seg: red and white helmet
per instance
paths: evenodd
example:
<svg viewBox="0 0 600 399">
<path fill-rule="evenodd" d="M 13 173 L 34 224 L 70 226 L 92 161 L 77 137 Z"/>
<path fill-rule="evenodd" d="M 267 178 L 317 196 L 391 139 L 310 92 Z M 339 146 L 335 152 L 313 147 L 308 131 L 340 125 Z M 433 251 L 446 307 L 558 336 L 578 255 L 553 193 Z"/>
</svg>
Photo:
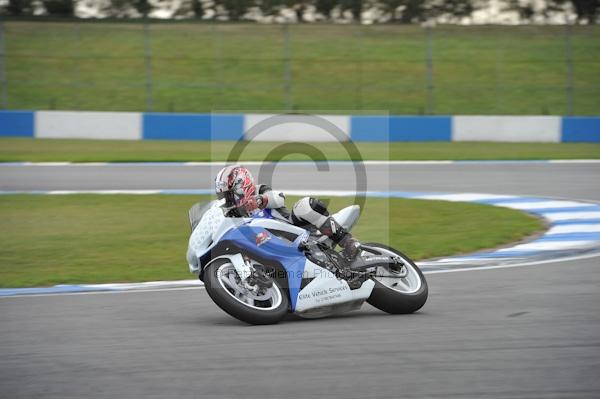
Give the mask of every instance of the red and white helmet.
<svg viewBox="0 0 600 399">
<path fill-rule="evenodd" d="M 226 206 L 237 208 L 242 214 L 253 214 L 259 207 L 256 198 L 256 186 L 253 178 L 248 169 L 239 165 L 235 165 L 225 167 L 218 173 L 215 182 L 215 187 L 217 198 L 226 200 Z"/>
</svg>

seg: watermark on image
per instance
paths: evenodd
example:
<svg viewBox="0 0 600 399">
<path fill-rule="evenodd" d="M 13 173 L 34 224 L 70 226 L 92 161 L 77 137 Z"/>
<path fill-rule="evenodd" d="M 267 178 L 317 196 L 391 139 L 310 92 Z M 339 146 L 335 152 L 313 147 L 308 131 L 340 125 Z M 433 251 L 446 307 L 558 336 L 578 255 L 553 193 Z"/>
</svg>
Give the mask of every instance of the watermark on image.
<svg viewBox="0 0 600 399">
<path fill-rule="evenodd" d="M 235 111 L 246 115 L 243 137 L 232 143 L 226 156 L 226 165 L 240 165 L 248 168 L 254 177 L 256 184 L 270 186 L 274 192 L 281 192 L 287 195 L 284 214 L 289 215 L 295 201 L 288 197 L 316 197 L 325 204 L 329 215 L 334 215 L 344 207 L 357 204 L 363 218 L 359 223 L 358 233 L 366 232 L 364 238 L 353 233 L 361 241 L 376 241 L 388 244 L 390 233 L 390 202 L 384 198 L 369 198 L 369 192 L 389 191 L 391 182 L 389 168 L 384 162 L 369 170 L 364 162 L 365 158 L 360 145 L 353 141 L 350 135 L 350 120 L 342 115 L 284 114 L 266 115 L 254 114 L 244 111 Z M 256 231 L 244 228 L 243 234 L 250 244 L 257 242 Z M 350 278 L 340 274 L 335 267 L 322 270 L 331 278 Z M 222 131 L 221 119 L 217 117 L 212 120 L 211 131 Z M 213 146 L 215 159 L 223 159 L 222 144 Z M 311 232 L 311 239 L 319 239 L 319 231 L 313 226 L 302 226 Z M 386 155 L 379 146 L 376 158 L 386 160 Z M 214 177 L 224 165 L 220 164 L 211 171 Z M 293 217 L 279 222 L 294 224 Z M 330 251 L 336 247 L 329 239 Z M 351 111 L 343 114 L 357 114 Z M 287 279 L 291 276 L 286 275 L 281 277 Z M 289 239 L 291 246 L 294 238 Z M 259 216 L 272 217 L 268 214 Z M 338 200 L 334 198 L 344 196 Z"/>
</svg>

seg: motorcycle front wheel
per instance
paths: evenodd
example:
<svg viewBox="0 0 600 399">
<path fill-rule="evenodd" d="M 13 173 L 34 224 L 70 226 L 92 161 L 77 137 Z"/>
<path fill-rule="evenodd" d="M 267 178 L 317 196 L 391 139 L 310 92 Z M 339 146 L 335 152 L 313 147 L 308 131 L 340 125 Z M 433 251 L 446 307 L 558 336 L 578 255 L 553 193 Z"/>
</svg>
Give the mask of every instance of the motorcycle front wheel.
<svg viewBox="0 0 600 399">
<path fill-rule="evenodd" d="M 207 267 L 204 273 L 204 281 L 207 292 L 211 298 L 220 308 L 233 317 L 250 324 L 261 325 L 277 323 L 286 316 L 289 306 L 289 300 L 286 293 L 274 279 L 271 288 L 258 289 L 250 286 L 242 281 L 232 263 L 227 259 L 218 259 Z"/>
<path fill-rule="evenodd" d="M 420 309 L 425 303 L 428 297 L 428 286 L 425 278 L 421 271 L 409 257 L 399 251 L 379 243 L 368 243 L 368 247 L 374 247 L 379 251 L 381 255 L 396 256 L 401 258 L 404 265 L 400 268 L 393 266 L 384 265 L 377 267 L 375 275 L 371 277 L 375 284 L 373 291 L 367 302 L 377 308 L 388 313 L 395 314 L 405 314 L 412 313 Z"/>
</svg>

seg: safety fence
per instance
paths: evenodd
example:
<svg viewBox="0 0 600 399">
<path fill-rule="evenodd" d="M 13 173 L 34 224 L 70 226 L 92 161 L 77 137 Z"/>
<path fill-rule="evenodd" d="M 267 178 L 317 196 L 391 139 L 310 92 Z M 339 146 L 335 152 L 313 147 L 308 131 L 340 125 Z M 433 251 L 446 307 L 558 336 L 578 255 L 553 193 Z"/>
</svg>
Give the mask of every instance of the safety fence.
<svg viewBox="0 0 600 399">
<path fill-rule="evenodd" d="M 426 26 L 393 24 L 375 25 L 304 24 L 286 25 L 197 22 L 104 22 L 83 20 L 44 22 L 10 20 L 0 22 L 0 108 L 7 109 L 173 112 L 203 113 L 248 110 L 260 113 L 295 112 L 349 114 L 377 111 L 400 115 L 599 115 L 600 76 L 600 26 Z"/>
</svg>

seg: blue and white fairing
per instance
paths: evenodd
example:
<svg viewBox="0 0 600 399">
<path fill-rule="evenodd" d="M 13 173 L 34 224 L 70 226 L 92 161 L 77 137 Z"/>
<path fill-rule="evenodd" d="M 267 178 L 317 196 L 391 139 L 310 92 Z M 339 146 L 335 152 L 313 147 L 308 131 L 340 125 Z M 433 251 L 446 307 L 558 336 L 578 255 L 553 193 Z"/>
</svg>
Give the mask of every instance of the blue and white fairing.
<svg viewBox="0 0 600 399">
<path fill-rule="evenodd" d="M 192 233 L 190 239 L 187 259 L 192 272 L 199 273 L 215 259 L 229 258 L 243 280 L 251 273 L 251 266 L 243 258 L 242 253 L 257 263 L 279 264 L 285 272 L 292 311 L 307 317 L 320 317 L 360 307 L 371 294 L 374 284 L 372 280 L 365 281 L 360 288 L 352 290 L 345 280 L 339 279 L 330 271 L 310 261 L 298 247 L 301 242 L 309 236 L 307 231 L 291 224 L 272 219 L 268 212 L 262 212 L 252 218 L 233 218 L 225 217 L 219 202 L 215 201 L 202 218 Z M 357 209 L 348 207 L 338 214 L 338 218 L 350 217 L 357 218 Z M 212 250 L 216 248 L 229 247 L 229 252 L 210 259 Z M 268 230 L 284 232 L 290 240 L 279 237 Z M 345 220 L 342 224 L 351 228 L 356 220 Z M 260 241 L 257 238 L 268 237 Z"/>
</svg>

